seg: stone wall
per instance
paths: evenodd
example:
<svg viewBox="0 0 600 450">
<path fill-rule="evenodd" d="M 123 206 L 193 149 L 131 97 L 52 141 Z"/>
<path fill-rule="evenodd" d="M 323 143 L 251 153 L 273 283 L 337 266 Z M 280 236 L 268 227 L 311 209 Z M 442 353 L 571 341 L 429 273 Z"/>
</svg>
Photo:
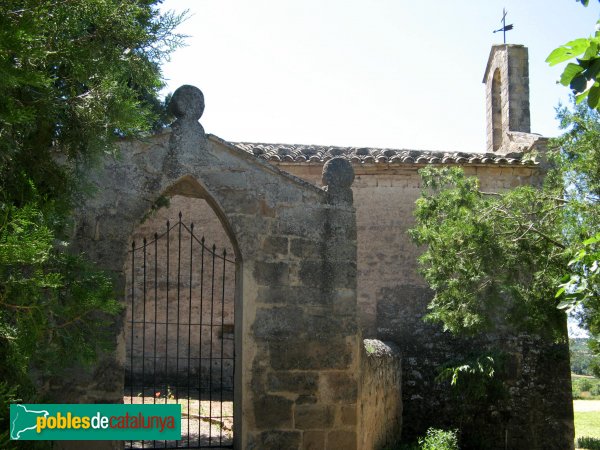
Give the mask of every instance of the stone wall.
<svg viewBox="0 0 600 450">
<path fill-rule="evenodd" d="M 402 423 L 401 368 L 401 355 L 397 346 L 392 343 L 385 343 L 378 340 L 366 339 L 363 343 L 363 350 L 361 354 L 361 370 L 359 428 L 359 449 L 377 449 L 394 448 L 399 441 Z"/>
<path fill-rule="evenodd" d="M 536 448 L 567 448 L 572 439 L 570 388 L 567 349 L 563 346 L 537 340 L 537 350 L 522 335 L 505 343 L 494 342 L 495 337 L 470 340 L 453 338 L 439 327 L 422 322 L 433 294 L 417 271 L 417 259 L 421 252 L 410 240 L 406 231 L 414 225 L 413 210 L 421 189 L 418 164 L 372 164 L 354 164 L 356 178 L 353 187 L 357 221 L 358 251 L 357 261 L 359 320 L 365 336 L 393 342 L 399 346 L 403 355 L 402 376 L 403 418 L 402 439 L 410 439 L 424 434 L 428 426 L 458 427 L 457 408 L 461 406 L 460 400 L 453 398 L 449 385 L 435 381 L 441 364 L 466 356 L 481 349 L 483 345 L 503 346 L 520 356 L 508 382 L 511 399 L 503 411 L 504 417 L 489 402 L 481 402 L 482 410 L 472 412 L 480 420 L 474 425 L 473 436 L 482 435 L 483 429 L 491 437 L 486 446 L 503 448 L 507 433 L 515 448 L 532 445 Z M 465 173 L 479 177 L 482 190 L 496 192 L 524 184 L 540 184 L 543 175 L 537 166 L 483 165 L 464 165 Z M 319 164 L 282 163 L 278 166 L 313 183 L 318 183 Z M 536 415 L 530 410 L 535 403 Z"/>
<path fill-rule="evenodd" d="M 74 251 L 85 252 L 103 268 L 114 275 L 118 294 L 125 300 L 124 268 L 132 236 L 140 222 L 167 197 L 182 196 L 202 199 L 210 204 L 232 244 L 236 259 L 236 286 L 234 302 L 235 369 L 234 424 L 235 447 L 241 449 L 292 449 L 299 448 L 353 449 L 357 447 L 356 425 L 357 421 L 359 369 L 359 335 L 356 317 L 356 222 L 350 186 L 354 177 L 351 165 L 343 159 L 333 159 L 323 170 L 324 190 L 296 178 L 213 136 L 207 136 L 198 121 L 204 109 L 203 95 L 195 88 L 183 85 L 173 96 L 171 109 L 177 118 L 171 129 L 140 142 L 123 142 L 119 158 L 107 157 L 101 168 L 89 174 L 89 182 L 96 187 L 95 193 L 77 212 Z M 114 324 L 117 352 L 105 356 L 91 371 L 78 368 L 49 394 L 65 402 L 120 402 L 123 397 L 126 322 L 124 316 Z M 81 442 L 62 443 L 63 448 L 81 448 Z M 116 448 L 118 443 L 97 443 L 97 448 Z"/>
<path fill-rule="evenodd" d="M 490 53 L 483 80 L 486 85 L 487 144 L 487 152 L 509 153 L 518 149 L 512 148 L 508 133 L 517 132 L 530 135 L 529 75 L 528 58 L 528 49 L 522 45 L 509 44 L 493 45 Z"/>
<path fill-rule="evenodd" d="M 171 130 L 142 142 L 123 142 L 121 160 L 106 159 L 104 169 L 90 177 L 98 192 L 78 213 L 77 246 L 114 274 L 121 291 L 126 293 L 123 269 L 134 230 L 163 197 L 182 196 L 207 201 L 216 214 L 210 221 L 222 227 L 236 255 L 236 290 L 233 303 L 236 357 L 235 432 L 237 448 L 251 449 L 304 448 L 350 449 L 377 444 L 378 436 L 391 436 L 391 429 L 369 435 L 369 420 L 382 412 L 360 393 L 375 387 L 361 375 L 360 330 L 368 337 L 394 342 L 402 352 L 403 437 L 410 438 L 423 434 L 428 426 L 458 426 L 456 411 L 461 405 L 451 396 L 449 386 L 435 381 L 441 364 L 492 343 L 503 345 L 514 354 L 512 372 L 507 375 L 511 397 L 499 408 L 488 400 L 480 402 L 481 411 L 473 411 L 472 437 L 484 432 L 489 437 L 488 448 L 503 448 L 508 443 L 517 448 L 567 448 L 572 431 L 567 349 L 521 335 L 500 342 L 495 335 L 474 340 L 454 339 L 439 328 L 422 322 L 431 293 L 417 271 L 417 258 L 422 251 L 413 245 L 406 232 L 413 224 L 412 211 L 420 192 L 419 157 L 388 163 L 340 158 L 301 163 L 290 161 L 283 149 L 277 167 L 214 136 L 206 136 L 196 120 L 202 113 L 184 98 L 199 100 L 198 94 L 187 86 L 187 97 L 174 96 L 177 119 Z M 82 380 L 71 389 L 60 392 L 63 401 L 118 401 L 123 394 L 122 378 L 125 361 L 125 320 L 115 324 L 119 352 L 108 357 Z M 467 174 L 480 176 L 482 190 L 497 191 L 523 184 L 539 184 L 542 175 L 535 165 L 509 163 L 508 154 L 505 159 L 475 158 L 464 166 Z M 391 373 L 372 383 L 389 383 L 392 377 Z M 446 158 L 430 157 L 445 165 Z M 452 161 L 467 160 L 459 155 Z"/>
</svg>

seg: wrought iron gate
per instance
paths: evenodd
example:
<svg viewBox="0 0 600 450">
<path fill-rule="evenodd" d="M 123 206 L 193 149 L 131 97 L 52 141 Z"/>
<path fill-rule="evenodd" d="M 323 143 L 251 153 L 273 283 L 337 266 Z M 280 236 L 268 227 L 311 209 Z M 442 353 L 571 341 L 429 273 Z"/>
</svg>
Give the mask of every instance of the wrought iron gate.
<svg viewBox="0 0 600 450">
<path fill-rule="evenodd" d="M 167 222 L 163 233 L 155 233 L 151 239 L 143 238 L 142 243 L 132 242 L 129 257 L 130 266 L 127 278 L 128 309 L 127 313 L 125 403 L 178 403 L 182 405 L 182 439 L 178 441 L 134 441 L 128 443 L 127 448 L 233 448 L 233 388 L 234 372 L 233 309 L 235 290 L 235 259 L 224 249 L 218 249 L 216 245 L 208 246 L 204 238 L 195 234 L 193 223 L 188 226 L 183 223 L 181 211 L 177 222 Z"/>
</svg>

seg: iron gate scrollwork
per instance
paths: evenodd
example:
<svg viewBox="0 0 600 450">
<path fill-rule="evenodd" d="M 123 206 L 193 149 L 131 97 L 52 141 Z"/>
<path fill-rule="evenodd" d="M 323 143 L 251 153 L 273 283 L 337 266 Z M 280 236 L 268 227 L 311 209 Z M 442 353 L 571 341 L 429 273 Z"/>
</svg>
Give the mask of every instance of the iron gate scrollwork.
<svg viewBox="0 0 600 450">
<path fill-rule="evenodd" d="M 136 441 L 128 443 L 127 448 L 233 448 L 233 391 L 234 369 L 233 310 L 235 290 L 235 259 L 224 249 L 218 249 L 216 245 L 208 246 L 204 237 L 197 238 L 193 223 L 188 226 L 183 223 L 181 211 L 178 220 L 173 223 L 167 221 L 165 230 L 161 233 L 155 233 L 150 241 L 143 237 L 142 243 L 132 242 L 129 257 L 130 264 L 127 282 L 128 299 L 126 341 L 125 403 L 178 403 L 182 405 L 182 439 L 178 441 Z"/>
</svg>

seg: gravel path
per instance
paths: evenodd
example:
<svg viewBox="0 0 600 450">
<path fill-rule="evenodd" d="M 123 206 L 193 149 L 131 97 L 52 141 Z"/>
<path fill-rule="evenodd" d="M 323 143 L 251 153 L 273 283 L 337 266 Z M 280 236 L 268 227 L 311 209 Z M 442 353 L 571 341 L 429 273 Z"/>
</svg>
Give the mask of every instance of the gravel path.
<svg viewBox="0 0 600 450">
<path fill-rule="evenodd" d="M 189 448 L 197 448 L 201 446 L 209 446 L 215 450 L 217 445 L 231 446 L 233 442 L 233 402 L 227 401 L 222 402 L 193 399 L 188 400 L 180 399 L 177 403 L 182 404 L 182 421 L 181 425 L 182 441 L 129 441 L 125 443 L 125 448 L 174 448 L 178 447 Z M 132 397 L 124 396 L 124 403 L 132 403 L 136 404 L 145 403 L 151 404 L 155 400 L 151 397 Z M 168 400 L 167 403 L 176 403 L 176 400 Z"/>
<path fill-rule="evenodd" d="M 574 412 L 583 412 L 600 411 L 600 400 L 574 400 Z"/>
</svg>

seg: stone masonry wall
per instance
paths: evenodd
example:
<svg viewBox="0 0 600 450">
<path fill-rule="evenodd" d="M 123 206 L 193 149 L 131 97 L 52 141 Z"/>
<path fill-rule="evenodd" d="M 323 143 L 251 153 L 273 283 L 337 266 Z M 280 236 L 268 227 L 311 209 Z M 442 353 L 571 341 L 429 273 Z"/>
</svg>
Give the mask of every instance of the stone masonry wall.
<svg viewBox="0 0 600 450">
<path fill-rule="evenodd" d="M 402 423 L 401 370 L 401 355 L 397 346 L 392 343 L 386 343 L 372 339 L 365 339 L 363 343 L 363 349 L 361 356 L 361 385 L 359 420 L 359 448 L 379 450 L 392 447 L 398 444 Z"/>
<path fill-rule="evenodd" d="M 417 270 L 417 259 L 421 252 L 410 240 L 407 231 L 414 223 L 412 213 L 421 188 L 417 165 L 395 165 L 355 164 L 356 179 L 353 186 L 357 220 L 358 246 L 358 292 L 359 320 L 365 336 L 396 343 L 402 351 L 403 438 L 408 439 L 423 435 L 429 425 L 456 427 L 458 402 L 452 398 L 450 386 L 435 381 L 441 364 L 478 350 L 487 340 L 472 341 L 453 338 L 439 327 L 422 322 L 432 294 Z M 500 424 L 500 412 L 485 408 L 477 413 L 483 427 L 487 421 L 490 440 L 486 445 L 492 449 L 494 443 L 503 448 L 507 434 L 517 449 L 536 443 L 532 448 L 568 448 L 573 431 L 568 419 L 572 406 L 569 395 L 568 350 L 558 345 L 537 341 L 538 349 L 534 351 L 523 336 L 505 344 L 519 356 L 510 386 L 511 403 L 508 422 Z M 498 191 L 524 184 L 539 184 L 542 176 L 538 168 L 490 165 L 464 166 L 466 174 L 479 176 L 482 191 Z M 280 167 L 311 182 L 318 183 L 318 164 L 280 163 Z M 530 409 L 535 404 L 537 417 L 532 415 Z M 482 435 L 484 428 L 480 428 L 473 436 Z M 553 364 L 544 361 L 552 358 Z"/>
<path fill-rule="evenodd" d="M 238 449 L 356 449 L 360 343 L 356 316 L 356 222 L 350 186 L 355 177 L 351 165 L 343 159 L 332 159 L 323 170 L 324 190 L 287 174 L 213 136 L 207 136 L 198 121 L 204 109 L 203 94 L 192 86 L 183 86 L 174 93 L 170 107 L 177 119 L 170 129 L 143 142 L 123 142 L 119 159 L 107 157 L 102 167 L 89 174 L 88 179 L 96 187 L 95 194 L 77 211 L 74 250 L 83 252 L 114 276 L 118 294 L 125 300 L 124 268 L 131 237 L 139 223 L 166 198 L 178 195 L 203 199 L 214 208 L 234 248 L 236 259 L 236 289 L 234 303 L 235 380 L 234 411 L 234 446 Z M 124 316 L 113 324 L 117 352 L 107 355 L 92 369 L 77 368 L 49 393 L 66 402 L 120 402 L 123 397 L 126 321 Z M 123 443 L 107 442 L 85 443 L 87 448 L 119 448 Z M 82 442 L 61 443 L 60 448 L 82 448 Z"/>
<path fill-rule="evenodd" d="M 529 77 L 528 58 L 528 49 L 522 45 L 505 44 L 492 46 L 483 81 L 486 85 L 487 144 L 487 152 L 493 152 L 508 153 L 515 150 L 509 149 L 509 140 L 507 136 L 510 132 L 530 133 Z M 494 111 L 498 106 L 500 110 L 501 134 L 494 133 L 496 115 L 499 111 Z M 493 86 L 494 82 L 499 83 L 499 92 Z"/>
</svg>

